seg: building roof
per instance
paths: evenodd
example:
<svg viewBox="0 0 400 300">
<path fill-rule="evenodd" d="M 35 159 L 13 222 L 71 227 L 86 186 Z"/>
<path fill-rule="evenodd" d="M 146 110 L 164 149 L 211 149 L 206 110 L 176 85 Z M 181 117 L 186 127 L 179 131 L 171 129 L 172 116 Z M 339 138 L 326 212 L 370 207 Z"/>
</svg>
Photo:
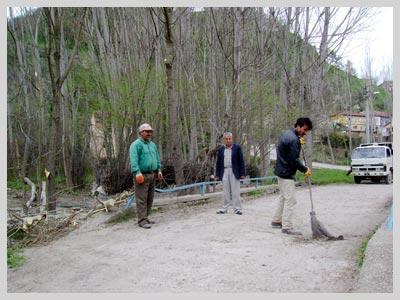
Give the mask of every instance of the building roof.
<svg viewBox="0 0 400 300">
<path fill-rule="evenodd" d="M 348 116 L 352 116 L 365 117 L 365 112 L 351 112 L 343 111 L 345 112 L 341 112 L 334 114 L 332 114 L 331 117 L 334 117 L 339 115 Z M 385 117 L 390 118 L 391 116 L 391 114 L 386 112 L 378 111 L 374 111 L 373 114 L 376 117 Z"/>
<path fill-rule="evenodd" d="M 331 117 L 334 117 L 339 115 L 348 116 L 358 116 L 362 117 L 360 116 L 364 117 L 365 115 L 365 114 L 361 112 L 362 113 L 356 112 L 349 112 L 343 111 L 345 112 L 341 112 L 334 114 L 332 114 Z"/>
<path fill-rule="evenodd" d="M 385 117 L 391 118 L 389 117 L 391 117 L 391 114 L 386 112 L 378 111 L 374 111 L 374 116 Z"/>
</svg>

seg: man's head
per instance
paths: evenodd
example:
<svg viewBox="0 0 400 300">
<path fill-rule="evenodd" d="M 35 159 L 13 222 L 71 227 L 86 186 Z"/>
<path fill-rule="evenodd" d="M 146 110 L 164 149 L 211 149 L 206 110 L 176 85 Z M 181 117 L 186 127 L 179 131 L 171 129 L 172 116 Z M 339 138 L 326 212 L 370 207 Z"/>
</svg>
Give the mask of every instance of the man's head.
<svg viewBox="0 0 400 300">
<path fill-rule="evenodd" d="M 143 123 L 145 124 L 140 125 L 138 131 L 139 131 L 139 135 L 144 139 L 147 140 L 151 139 L 153 131 L 152 127 L 147 123 Z"/>
<path fill-rule="evenodd" d="M 301 117 L 303 118 L 298 118 L 294 126 L 297 133 L 300 137 L 301 137 L 305 136 L 308 131 L 311 130 L 312 130 L 312 124 L 311 120 L 307 117 Z"/>
<path fill-rule="evenodd" d="M 225 146 L 230 147 L 232 146 L 233 142 L 233 137 L 231 132 L 225 132 L 223 135 L 223 139 Z"/>
</svg>

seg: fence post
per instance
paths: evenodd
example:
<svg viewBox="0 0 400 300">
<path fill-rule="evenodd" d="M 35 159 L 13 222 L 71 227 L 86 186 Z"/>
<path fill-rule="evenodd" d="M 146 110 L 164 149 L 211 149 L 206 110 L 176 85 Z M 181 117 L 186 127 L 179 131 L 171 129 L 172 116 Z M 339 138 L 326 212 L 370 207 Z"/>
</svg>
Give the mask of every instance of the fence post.
<svg viewBox="0 0 400 300">
<path fill-rule="evenodd" d="M 205 192 L 205 184 L 200 185 L 200 189 L 199 187 L 200 191 L 200 195 L 203 196 L 204 196 Z"/>
</svg>

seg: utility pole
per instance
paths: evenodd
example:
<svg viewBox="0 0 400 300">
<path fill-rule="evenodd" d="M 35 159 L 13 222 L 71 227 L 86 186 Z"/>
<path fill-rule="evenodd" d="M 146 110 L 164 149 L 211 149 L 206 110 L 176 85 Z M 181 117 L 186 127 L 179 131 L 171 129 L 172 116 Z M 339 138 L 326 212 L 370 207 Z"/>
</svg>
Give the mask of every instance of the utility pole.
<svg viewBox="0 0 400 300">
<path fill-rule="evenodd" d="M 353 111 L 352 106 L 352 98 L 350 82 L 351 72 L 351 64 L 349 60 L 347 63 L 347 84 L 349 96 L 349 120 L 348 126 L 349 130 L 349 157 L 351 157 L 352 149 L 352 117 Z"/>
<path fill-rule="evenodd" d="M 377 92 L 372 92 L 372 85 L 371 80 L 368 80 L 368 85 L 364 85 L 364 95 L 366 103 L 366 143 L 371 143 L 375 141 L 373 131 L 375 126 L 374 115 L 373 107 L 372 102 L 374 95 L 379 94 L 378 90 Z"/>
<path fill-rule="evenodd" d="M 366 143 L 370 143 L 371 141 L 371 125 L 370 106 L 369 102 L 370 98 L 370 93 L 369 88 L 366 84 L 364 87 L 363 97 L 364 96 L 366 102 L 365 105 L 365 109 L 366 127 L 365 125 L 366 133 Z"/>
</svg>

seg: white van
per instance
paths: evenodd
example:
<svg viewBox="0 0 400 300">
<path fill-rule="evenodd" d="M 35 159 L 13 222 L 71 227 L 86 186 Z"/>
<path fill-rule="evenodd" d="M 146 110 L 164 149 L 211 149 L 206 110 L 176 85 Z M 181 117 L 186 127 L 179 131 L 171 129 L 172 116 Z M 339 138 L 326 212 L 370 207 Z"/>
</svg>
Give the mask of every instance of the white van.
<svg viewBox="0 0 400 300">
<path fill-rule="evenodd" d="M 375 182 L 379 182 L 383 179 L 386 184 L 392 183 L 393 173 L 393 156 L 392 143 L 376 143 L 362 144 L 353 150 L 351 158 L 351 171 L 353 171 L 355 183 L 359 183 L 363 180 L 371 180 Z"/>
</svg>

